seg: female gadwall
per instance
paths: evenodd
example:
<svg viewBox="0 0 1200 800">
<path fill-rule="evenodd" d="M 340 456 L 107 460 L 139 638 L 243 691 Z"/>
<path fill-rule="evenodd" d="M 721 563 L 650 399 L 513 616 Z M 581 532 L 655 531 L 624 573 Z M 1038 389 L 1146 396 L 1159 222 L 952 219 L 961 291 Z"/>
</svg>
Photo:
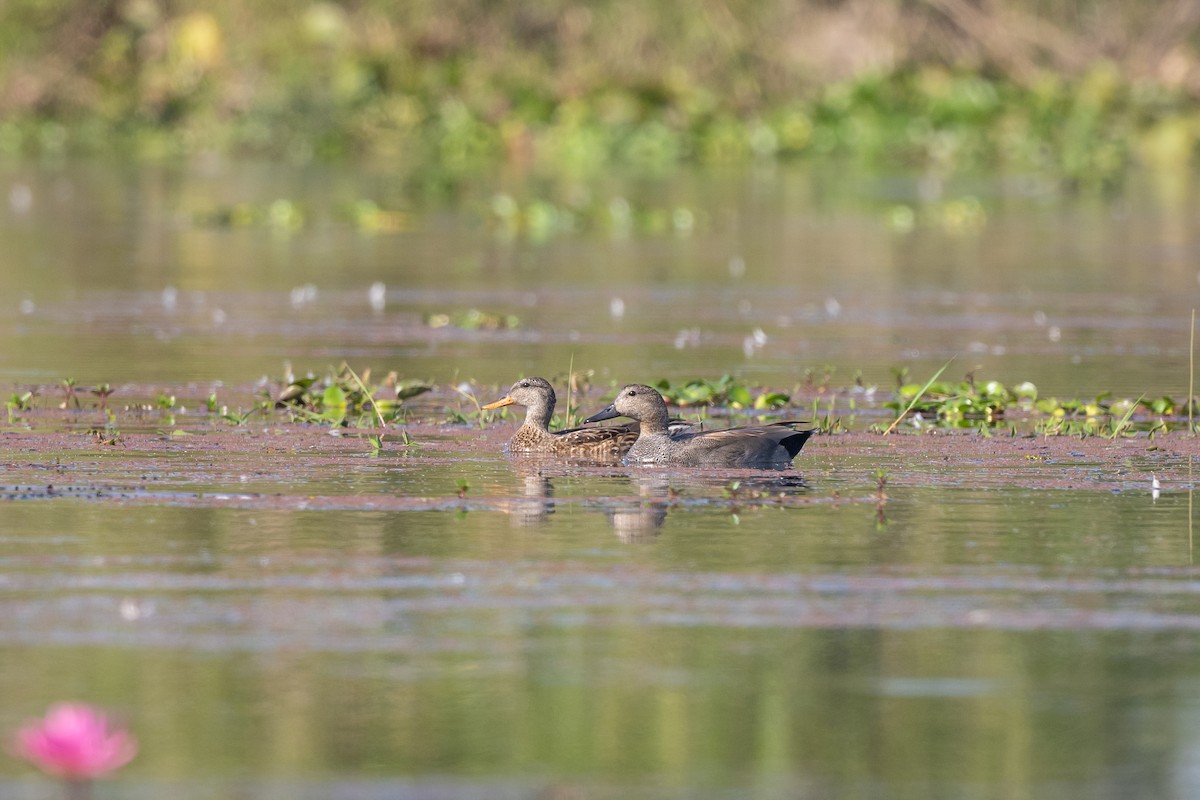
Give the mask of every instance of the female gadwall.
<svg viewBox="0 0 1200 800">
<path fill-rule="evenodd" d="M 514 404 L 526 407 L 525 420 L 508 443 L 510 451 L 516 453 L 540 453 L 616 461 L 625 454 L 638 438 L 638 425 L 634 423 L 608 427 L 581 428 L 552 432 L 548 428 L 556 403 L 556 395 L 550 383 L 539 377 L 523 378 L 512 385 L 506 396 L 480 408 L 490 410 Z"/>
<path fill-rule="evenodd" d="M 700 432 L 669 430 L 667 406 L 660 393 L 651 387 L 643 385 L 628 385 L 622 388 L 610 406 L 586 419 L 587 423 L 623 416 L 639 421 L 641 428 L 640 435 L 624 459 L 629 463 L 652 463 L 721 468 L 787 468 L 812 434 L 813 430 L 798 431 L 793 428 L 794 422 L 782 422 L 769 425 Z"/>
</svg>

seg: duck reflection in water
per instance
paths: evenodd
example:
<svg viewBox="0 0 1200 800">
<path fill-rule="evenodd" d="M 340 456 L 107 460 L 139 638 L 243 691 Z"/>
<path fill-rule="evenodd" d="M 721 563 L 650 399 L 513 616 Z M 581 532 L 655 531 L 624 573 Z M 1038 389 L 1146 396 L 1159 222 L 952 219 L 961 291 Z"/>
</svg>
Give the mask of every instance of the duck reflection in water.
<svg viewBox="0 0 1200 800">
<path fill-rule="evenodd" d="M 630 541 L 659 533 L 672 502 L 668 497 L 674 492 L 660 476 L 635 480 L 623 472 L 615 474 L 595 471 L 578 472 L 548 459 L 530 458 L 513 459 L 511 464 L 522 480 L 522 494 L 503 503 L 503 509 L 509 516 L 511 526 L 522 528 L 542 526 L 550 521 L 550 516 L 556 513 L 555 480 L 585 477 L 615 478 L 621 483 L 633 483 L 638 486 L 638 499 L 612 498 L 604 504 L 604 514 L 621 541 Z"/>
<path fill-rule="evenodd" d="M 678 493 L 662 475 L 631 476 L 631 483 L 638 488 L 638 501 L 621 504 L 605 511 L 606 515 L 618 539 L 625 542 L 647 541 L 661 534 L 669 511 L 674 504 Z"/>
<path fill-rule="evenodd" d="M 523 495 L 513 499 L 508 510 L 512 526 L 522 528 L 539 526 L 547 522 L 548 517 L 555 513 L 554 487 L 551 478 L 538 471 L 523 473 Z"/>
<path fill-rule="evenodd" d="M 690 511 L 728 507 L 732 513 L 739 513 L 751 507 L 770 505 L 806 492 L 809 488 L 798 474 L 764 474 L 759 471 L 740 470 L 700 476 L 658 471 L 621 470 L 565 465 L 556 459 L 523 457 L 511 459 L 510 463 L 521 479 L 521 494 L 510 498 L 502 506 L 514 527 L 525 528 L 547 525 L 560 502 L 579 503 L 570 499 L 563 501 L 556 498 L 555 480 L 604 480 L 614 487 L 629 485 L 636 490 L 635 494 L 623 496 L 613 493 L 586 502 L 585 507 L 600 507 L 617 537 L 624 542 L 649 541 L 660 534 L 671 512 L 686 514 Z"/>
</svg>

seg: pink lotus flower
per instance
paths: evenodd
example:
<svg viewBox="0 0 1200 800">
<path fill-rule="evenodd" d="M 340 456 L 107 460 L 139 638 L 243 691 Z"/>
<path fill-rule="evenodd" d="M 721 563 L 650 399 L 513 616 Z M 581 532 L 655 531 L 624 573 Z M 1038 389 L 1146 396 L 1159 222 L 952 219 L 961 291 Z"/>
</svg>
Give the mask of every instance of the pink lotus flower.
<svg viewBox="0 0 1200 800">
<path fill-rule="evenodd" d="M 109 774 L 128 763 L 137 753 L 137 740 L 126 731 L 113 727 L 105 714 L 97 708 L 81 703 L 63 703 L 52 706 L 42 720 L 32 721 L 17 732 L 14 748 L 16 755 L 31 762 L 46 773 L 74 781 L 84 781 Z"/>
</svg>

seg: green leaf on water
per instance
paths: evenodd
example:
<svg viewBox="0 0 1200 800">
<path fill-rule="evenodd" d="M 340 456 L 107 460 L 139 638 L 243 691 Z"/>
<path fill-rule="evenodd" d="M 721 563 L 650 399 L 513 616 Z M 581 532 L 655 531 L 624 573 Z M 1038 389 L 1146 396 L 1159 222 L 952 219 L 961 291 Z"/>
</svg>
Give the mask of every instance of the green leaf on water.
<svg viewBox="0 0 1200 800">
<path fill-rule="evenodd" d="M 1037 400 L 1038 396 L 1038 391 L 1036 386 L 1030 382 L 1026 381 L 1016 385 L 1013 389 L 1013 393 L 1018 400 L 1033 402 Z"/>
<path fill-rule="evenodd" d="M 322 397 L 322 401 L 323 407 L 327 410 L 338 408 L 344 409 L 347 404 L 346 392 L 339 385 L 331 385 L 324 390 Z"/>
<path fill-rule="evenodd" d="M 334 384 L 327 387 L 322 394 L 322 417 L 325 421 L 335 424 L 340 424 L 347 414 L 347 394 L 340 386 Z"/>
<path fill-rule="evenodd" d="M 780 408 L 786 405 L 790 400 L 790 395 L 784 393 L 774 392 L 764 392 L 757 397 L 754 402 L 754 408 L 758 410 L 763 410 Z"/>
<path fill-rule="evenodd" d="M 432 390 L 432 386 L 421 383 L 402 385 L 397 387 L 396 398 L 401 401 L 423 394 Z"/>
<path fill-rule="evenodd" d="M 752 398 L 748 389 L 744 386 L 738 385 L 729 389 L 728 394 L 728 400 L 730 405 L 740 409 L 749 407 L 753 402 Z M 754 407 L 760 407 L 756 403 Z"/>
</svg>

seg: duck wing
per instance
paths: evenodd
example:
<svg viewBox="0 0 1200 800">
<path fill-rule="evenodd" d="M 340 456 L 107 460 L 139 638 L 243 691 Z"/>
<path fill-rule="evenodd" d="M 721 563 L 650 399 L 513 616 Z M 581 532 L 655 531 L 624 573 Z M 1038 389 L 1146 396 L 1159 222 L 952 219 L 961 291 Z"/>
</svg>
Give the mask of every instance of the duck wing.
<svg viewBox="0 0 1200 800">
<path fill-rule="evenodd" d="M 566 430 L 553 434 L 557 449 L 568 450 L 572 453 L 581 456 L 587 455 L 610 457 L 624 455 L 638 438 L 639 430 L 636 422 L 618 425 L 595 427 L 583 427 Z"/>
<path fill-rule="evenodd" d="M 622 435 L 632 433 L 635 437 L 639 431 L 638 422 L 627 422 L 615 425 L 577 427 L 556 432 L 552 435 L 573 440 L 577 439 L 582 440 L 601 441 Z"/>
<path fill-rule="evenodd" d="M 598 441 L 628 433 L 632 433 L 636 437 L 640 432 L 640 424 L 636 421 L 630 421 L 620 424 L 603 426 L 581 427 L 555 432 L 555 436 L 585 439 L 590 439 L 594 436 Z M 668 430 L 671 435 L 694 433 L 697 429 L 697 424 L 678 417 L 672 417 L 668 422 Z"/>
<path fill-rule="evenodd" d="M 677 439 L 683 446 L 686 461 L 698 465 L 733 467 L 789 464 L 813 434 L 816 429 L 796 430 L 793 426 L 801 423 L 797 421 L 787 421 L 763 426 L 750 426 L 685 435 Z"/>
</svg>

